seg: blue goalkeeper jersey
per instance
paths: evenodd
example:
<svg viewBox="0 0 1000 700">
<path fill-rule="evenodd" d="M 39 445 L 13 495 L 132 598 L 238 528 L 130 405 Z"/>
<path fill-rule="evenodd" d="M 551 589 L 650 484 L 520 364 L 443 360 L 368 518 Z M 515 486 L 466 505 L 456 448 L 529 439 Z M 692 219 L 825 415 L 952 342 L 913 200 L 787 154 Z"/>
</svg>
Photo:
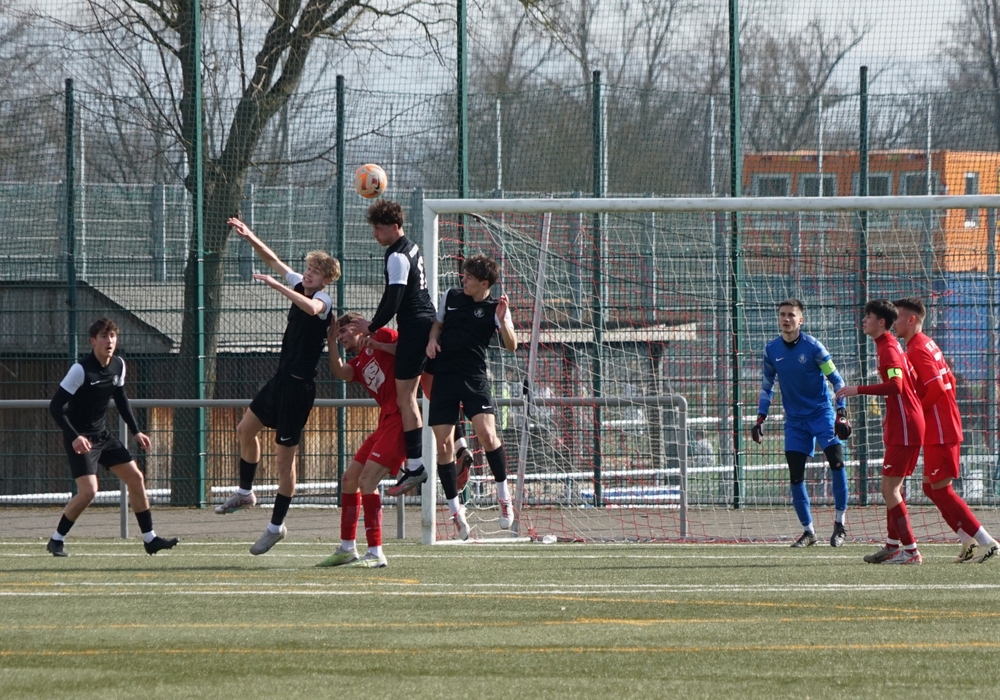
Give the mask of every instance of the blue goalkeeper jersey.
<svg viewBox="0 0 1000 700">
<path fill-rule="evenodd" d="M 820 341 L 805 333 L 800 333 L 798 339 L 791 344 L 786 343 L 780 335 L 766 345 L 763 355 L 763 381 L 759 398 L 758 413 L 767 415 L 773 396 L 775 379 L 780 382 L 783 408 L 787 418 L 810 418 L 831 410 L 830 397 L 826 384 L 827 379 L 833 386 L 834 393 L 845 384 L 836 368 L 829 353 Z M 846 399 L 837 400 L 837 408 L 846 408 Z"/>
</svg>

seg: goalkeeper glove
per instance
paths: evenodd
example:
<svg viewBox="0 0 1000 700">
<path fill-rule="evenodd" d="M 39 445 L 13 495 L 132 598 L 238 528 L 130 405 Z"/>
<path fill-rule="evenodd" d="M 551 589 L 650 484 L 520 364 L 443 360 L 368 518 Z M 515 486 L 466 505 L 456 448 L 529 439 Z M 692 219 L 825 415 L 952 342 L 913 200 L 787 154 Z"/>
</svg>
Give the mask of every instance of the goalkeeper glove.
<svg viewBox="0 0 1000 700">
<path fill-rule="evenodd" d="M 764 430 L 763 429 L 763 424 L 766 419 L 766 414 L 758 414 L 756 423 L 751 430 L 751 436 L 754 441 L 759 444 L 761 441 Z"/>
<path fill-rule="evenodd" d="M 847 417 L 846 409 L 842 408 L 837 408 L 836 417 L 834 427 L 834 432 L 838 439 L 845 440 L 850 437 L 853 431 L 853 427 Z"/>
</svg>

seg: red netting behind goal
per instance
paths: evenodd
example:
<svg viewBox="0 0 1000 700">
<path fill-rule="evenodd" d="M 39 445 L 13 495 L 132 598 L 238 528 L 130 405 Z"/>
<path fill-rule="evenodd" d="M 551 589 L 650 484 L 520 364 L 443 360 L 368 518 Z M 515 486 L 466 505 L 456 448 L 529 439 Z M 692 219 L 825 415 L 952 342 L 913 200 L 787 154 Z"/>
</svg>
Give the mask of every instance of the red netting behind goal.
<svg viewBox="0 0 1000 700">
<path fill-rule="evenodd" d="M 864 301 L 855 279 L 859 251 L 850 247 L 824 248 L 824 240 L 856 241 L 849 214 L 825 217 L 826 237 L 784 235 L 790 215 L 778 213 L 745 217 L 739 369 L 734 372 L 728 219 L 723 214 L 552 214 L 546 240 L 543 214 L 483 214 L 472 216 L 448 215 L 439 218 L 439 293 L 459 284 L 458 269 L 464 256 L 485 252 L 500 262 L 503 276 L 494 293 L 508 293 L 521 347 L 513 354 L 494 347 L 489 358 L 493 390 L 498 403 L 524 396 L 532 358 L 536 364 L 530 389 L 539 406 L 497 406 L 497 426 L 506 449 L 512 492 L 521 471 L 525 485 L 518 515 L 519 534 L 541 539 L 549 534 L 563 541 L 676 541 L 793 541 L 803 531 L 792 506 L 784 453 L 779 385 L 761 446 L 750 441 L 749 430 L 756 415 L 763 345 L 777 335 L 776 302 L 793 295 L 806 301 L 806 329 L 825 344 L 848 383 L 872 383 L 873 363 L 860 367 L 857 322 Z M 860 396 L 850 406 L 856 427 L 863 412 L 868 424 L 845 445 L 850 495 L 847 528 L 852 539 L 878 541 L 884 537 L 885 510 L 878 490 L 882 451 L 879 398 L 863 403 Z M 987 523 L 997 517 L 993 458 L 977 447 L 989 432 L 973 415 L 989 411 L 967 400 L 962 411 L 970 417 L 959 489 Z M 477 443 L 477 465 L 465 494 L 474 538 L 507 537 L 499 528 L 494 481 Z M 826 460 L 819 450 L 807 465 L 806 483 L 817 533 L 826 540 L 833 528 L 833 496 Z M 907 488 L 914 529 L 921 540 L 952 540 L 954 535 L 921 492 L 919 470 Z M 928 292 L 919 273 L 904 279 L 894 272 L 869 277 L 869 295 L 895 298 Z M 934 303 L 941 346 L 962 334 L 942 303 Z M 743 432 L 737 458 L 733 429 L 734 373 L 739 380 Z M 445 509 L 439 509 L 438 539 L 456 534 Z M 880 229 L 878 241 L 909 240 L 911 231 Z M 613 397 L 619 405 L 573 405 L 591 397 Z M 880 245 L 883 255 L 903 255 L 905 246 Z M 669 401 L 678 395 L 687 402 L 686 415 Z M 682 510 L 682 466 L 686 471 L 686 511 Z M 538 329 L 536 352 L 531 351 L 533 320 Z M 540 317 L 534 319 L 537 291 L 541 290 Z"/>
</svg>

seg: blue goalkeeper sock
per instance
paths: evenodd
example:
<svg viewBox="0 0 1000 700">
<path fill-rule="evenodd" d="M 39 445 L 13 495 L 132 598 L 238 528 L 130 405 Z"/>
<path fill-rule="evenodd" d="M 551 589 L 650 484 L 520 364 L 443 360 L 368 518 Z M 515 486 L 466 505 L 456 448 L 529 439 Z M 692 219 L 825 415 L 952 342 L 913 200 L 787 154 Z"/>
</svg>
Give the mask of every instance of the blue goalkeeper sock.
<svg viewBox="0 0 1000 700">
<path fill-rule="evenodd" d="M 790 484 L 793 505 L 800 522 L 805 529 L 809 529 L 812 523 L 809 500 L 806 490 L 804 482 Z"/>
<path fill-rule="evenodd" d="M 842 512 L 846 510 L 848 499 L 848 488 L 846 470 L 845 468 L 831 470 L 831 477 L 836 510 Z"/>
</svg>

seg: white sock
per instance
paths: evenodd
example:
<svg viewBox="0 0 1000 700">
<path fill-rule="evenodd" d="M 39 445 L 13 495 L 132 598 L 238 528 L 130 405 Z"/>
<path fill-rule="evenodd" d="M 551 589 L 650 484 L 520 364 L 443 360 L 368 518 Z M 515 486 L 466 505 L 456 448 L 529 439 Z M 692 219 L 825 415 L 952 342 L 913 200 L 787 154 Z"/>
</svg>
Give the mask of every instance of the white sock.
<svg viewBox="0 0 1000 700">
<path fill-rule="evenodd" d="M 448 499 L 448 504 L 451 515 L 457 514 L 461 506 L 460 502 L 458 497 Z"/>
<path fill-rule="evenodd" d="M 422 457 L 418 458 L 407 458 L 405 468 L 406 471 L 411 472 L 415 472 L 419 471 L 423 468 Z"/>
<path fill-rule="evenodd" d="M 844 525 L 846 522 L 846 510 L 842 511 L 835 511 L 835 522 Z"/>
<path fill-rule="evenodd" d="M 142 534 L 142 538 L 145 543 L 149 543 L 156 537 L 155 530 L 149 530 L 151 531 Z"/>
<path fill-rule="evenodd" d="M 507 482 L 506 480 L 501 482 L 497 482 L 496 486 L 497 492 L 497 497 L 498 501 L 509 501 L 510 499 L 509 491 Z"/>
<path fill-rule="evenodd" d="M 379 544 L 379 546 L 373 546 L 368 547 L 368 553 L 380 557 L 382 556 L 382 548 Z"/>
<path fill-rule="evenodd" d="M 466 439 L 463 437 L 456 440 L 454 444 L 454 449 L 456 453 L 461 449 L 467 447 Z"/>
<path fill-rule="evenodd" d="M 237 487 L 236 491 L 241 495 L 248 495 L 252 493 L 252 489 L 248 490 L 242 489 L 244 488 Z"/>
<path fill-rule="evenodd" d="M 907 551 L 912 552 L 916 552 L 917 550 L 917 545 L 918 544 L 914 543 L 909 545 L 905 545 L 904 548 Z"/>
<path fill-rule="evenodd" d="M 65 541 L 66 537 L 57 531 L 52 535 L 51 539 L 59 541 Z"/>
<path fill-rule="evenodd" d="M 809 524 L 805 526 L 804 530 L 814 535 L 815 534 L 815 530 L 812 522 L 809 523 Z"/>
<path fill-rule="evenodd" d="M 356 551 L 356 540 L 341 540 L 341 549 L 348 552 L 352 551 Z"/>
<path fill-rule="evenodd" d="M 275 534 L 279 533 L 281 529 L 281 525 L 274 525 L 273 523 L 269 523 L 268 527 L 268 531 Z"/>
<path fill-rule="evenodd" d="M 974 538 L 976 539 L 977 543 L 984 546 L 992 544 L 994 538 L 981 526 L 978 531 L 975 533 Z"/>
<path fill-rule="evenodd" d="M 894 548 L 894 547 L 898 548 L 901 542 L 897 539 L 892 539 L 886 538 L 886 544 L 888 548 Z"/>
</svg>

